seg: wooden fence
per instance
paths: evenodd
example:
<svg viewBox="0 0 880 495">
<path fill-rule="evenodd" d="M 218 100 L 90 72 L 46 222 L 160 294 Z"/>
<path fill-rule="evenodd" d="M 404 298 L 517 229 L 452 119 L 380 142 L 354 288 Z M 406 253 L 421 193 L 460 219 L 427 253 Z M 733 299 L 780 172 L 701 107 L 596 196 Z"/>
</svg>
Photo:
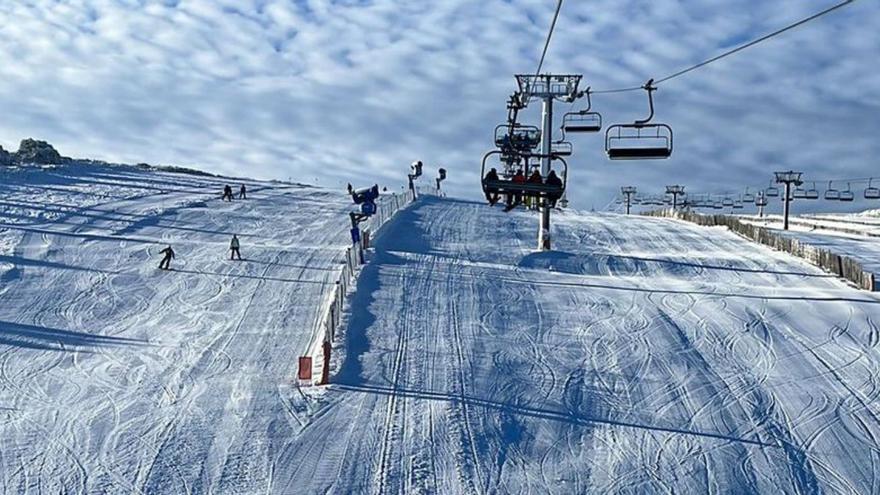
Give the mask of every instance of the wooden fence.
<svg viewBox="0 0 880 495">
<path fill-rule="evenodd" d="M 799 257 L 828 272 L 841 277 L 853 283 L 863 290 L 874 291 L 878 290 L 874 274 L 864 269 L 858 261 L 850 257 L 837 254 L 827 249 L 821 248 L 802 242 L 795 238 L 783 235 L 767 228 L 743 222 L 734 217 L 726 215 L 706 215 L 688 211 L 674 211 L 670 208 L 642 213 L 649 216 L 672 218 L 683 220 L 703 226 L 723 226 L 753 241 L 793 255 Z"/>
</svg>

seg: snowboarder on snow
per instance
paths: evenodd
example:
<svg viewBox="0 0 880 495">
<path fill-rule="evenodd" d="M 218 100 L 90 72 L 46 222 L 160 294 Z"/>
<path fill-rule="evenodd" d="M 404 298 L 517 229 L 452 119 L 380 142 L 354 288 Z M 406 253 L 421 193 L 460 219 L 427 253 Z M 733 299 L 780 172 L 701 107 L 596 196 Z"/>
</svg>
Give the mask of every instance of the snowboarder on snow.
<svg viewBox="0 0 880 495">
<path fill-rule="evenodd" d="M 170 264 L 171 260 L 175 257 L 175 253 L 169 244 L 168 246 L 159 252 L 159 253 L 164 255 L 163 259 L 160 261 L 159 268 L 166 270 L 170 270 Z"/>
<path fill-rule="evenodd" d="M 239 199 L 247 199 L 246 194 L 246 187 L 243 183 L 240 187 Z"/>
<path fill-rule="evenodd" d="M 230 244 L 231 258 L 229 259 L 234 260 L 237 254 L 238 259 L 241 260 L 240 248 L 240 244 L 239 240 L 235 234 L 234 234 L 231 240 Z"/>
<path fill-rule="evenodd" d="M 223 199 L 231 202 L 233 199 L 233 194 L 231 186 L 227 185 L 224 188 Z"/>
</svg>

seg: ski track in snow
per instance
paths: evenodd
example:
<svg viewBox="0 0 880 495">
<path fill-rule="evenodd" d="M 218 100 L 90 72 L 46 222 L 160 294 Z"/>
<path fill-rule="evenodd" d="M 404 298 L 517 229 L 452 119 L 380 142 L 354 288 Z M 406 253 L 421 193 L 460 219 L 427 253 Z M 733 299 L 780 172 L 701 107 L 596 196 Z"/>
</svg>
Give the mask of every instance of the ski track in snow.
<svg viewBox="0 0 880 495">
<path fill-rule="evenodd" d="M 223 179 L 114 167 L 74 167 L 5 172 L 0 203 L 0 447 L 1 491 L 8 493 L 765 493 L 878 493 L 880 300 L 795 259 L 748 242 L 722 229 L 707 229 L 672 220 L 570 212 L 554 214 L 554 253 L 533 252 L 536 216 L 464 201 L 424 198 L 387 225 L 349 303 L 344 343 L 348 353 L 329 388 L 300 404 L 292 384 L 297 358 L 310 342 L 319 306 L 333 286 L 347 239 L 347 200 L 342 194 L 285 184 L 249 181 L 250 201 L 220 202 Z M 178 253 L 171 272 L 157 271 L 157 250 L 170 242 Z M 240 234 L 245 262 L 225 260 L 230 234 Z"/>
<path fill-rule="evenodd" d="M 732 492 L 873 493 L 878 488 L 878 331 L 880 300 L 791 257 L 751 243 L 725 231 L 660 219 L 567 212 L 554 216 L 555 252 L 533 252 L 535 215 L 521 212 L 506 214 L 478 203 L 428 198 L 397 216 L 386 229 L 359 281 L 346 336 L 349 354 L 314 419 L 294 441 L 291 461 L 299 470 L 276 488 L 313 493 L 728 493 Z"/>
<path fill-rule="evenodd" d="M 280 469 L 290 468 L 277 462 L 303 423 L 291 419 L 290 405 L 280 385 L 293 383 L 297 358 L 310 342 L 319 304 L 333 288 L 348 238 L 346 216 L 348 201 L 344 194 L 282 183 L 248 181 L 248 201 L 220 202 L 220 191 L 227 182 L 237 189 L 239 182 L 220 178 L 146 171 L 130 167 L 69 166 L 52 169 L 3 172 L 0 207 L 0 387 L 2 493 L 265 493 Z M 157 271 L 158 251 L 167 243 L 178 253 L 170 272 Z M 240 235 L 245 261 L 228 262 L 228 242 L 233 232 Z"/>
</svg>

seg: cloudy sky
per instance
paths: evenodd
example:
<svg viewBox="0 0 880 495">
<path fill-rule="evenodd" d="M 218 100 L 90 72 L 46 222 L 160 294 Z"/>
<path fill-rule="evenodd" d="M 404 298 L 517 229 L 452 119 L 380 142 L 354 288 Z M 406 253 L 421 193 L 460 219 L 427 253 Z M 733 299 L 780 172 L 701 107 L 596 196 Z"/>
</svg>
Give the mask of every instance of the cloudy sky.
<svg viewBox="0 0 880 495">
<path fill-rule="evenodd" d="M 450 170 L 448 188 L 456 195 L 477 198 L 479 159 L 491 147 L 492 129 L 506 117 L 505 100 L 515 88 L 514 73 L 534 71 L 556 2 L 552 0 L 20 0 L 0 2 L 0 146 L 14 150 L 23 136 L 49 140 L 65 155 L 120 161 L 186 165 L 220 173 L 267 178 L 288 178 L 331 186 L 349 181 L 399 186 L 411 160 L 423 159 L 433 177 L 438 164 Z M 795 168 L 814 179 L 880 176 L 880 1 L 861 0 L 818 21 L 659 87 L 656 119 L 675 127 L 675 156 L 668 161 L 612 162 L 605 159 L 601 135 L 577 136 L 571 170 L 570 198 L 577 207 L 604 207 L 620 185 L 632 184 L 647 192 L 678 181 L 693 191 L 734 191 L 768 182 L 773 170 Z M 548 71 L 581 73 L 595 90 L 634 85 L 663 76 L 832 5 L 837 0 L 568 0 L 564 5 L 545 66 Z M 639 92 L 595 97 L 594 105 L 608 123 L 630 121 L 646 114 L 646 98 Z M 524 114 L 537 124 L 538 104 Z"/>
</svg>

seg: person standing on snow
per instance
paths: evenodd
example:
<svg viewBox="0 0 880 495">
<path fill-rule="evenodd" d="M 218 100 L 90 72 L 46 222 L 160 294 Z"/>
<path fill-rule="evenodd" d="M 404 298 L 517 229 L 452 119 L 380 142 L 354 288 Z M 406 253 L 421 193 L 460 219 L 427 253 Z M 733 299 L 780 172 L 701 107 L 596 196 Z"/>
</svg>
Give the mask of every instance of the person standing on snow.
<svg viewBox="0 0 880 495">
<path fill-rule="evenodd" d="M 169 244 L 165 249 L 161 250 L 159 253 L 164 255 L 163 259 L 160 261 L 159 268 L 166 270 L 170 270 L 170 264 L 171 260 L 175 257 L 175 253 Z"/>
<path fill-rule="evenodd" d="M 238 259 L 241 260 L 240 248 L 240 244 L 239 240 L 235 234 L 234 234 L 231 240 L 230 245 L 230 252 L 231 250 L 230 260 L 234 260 L 237 254 Z"/>
<path fill-rule="evenodd" d="M 231 186 L 227 185 L 224 188 L 223 199 L 231 202 L 233 199 L 233 194 Z"/>
<path fill-rule="evenodd" d="M 240 187 L 239 199 L 247 199 L 246 194 L 246 187 L 243 183 Z"/>
</svg>

